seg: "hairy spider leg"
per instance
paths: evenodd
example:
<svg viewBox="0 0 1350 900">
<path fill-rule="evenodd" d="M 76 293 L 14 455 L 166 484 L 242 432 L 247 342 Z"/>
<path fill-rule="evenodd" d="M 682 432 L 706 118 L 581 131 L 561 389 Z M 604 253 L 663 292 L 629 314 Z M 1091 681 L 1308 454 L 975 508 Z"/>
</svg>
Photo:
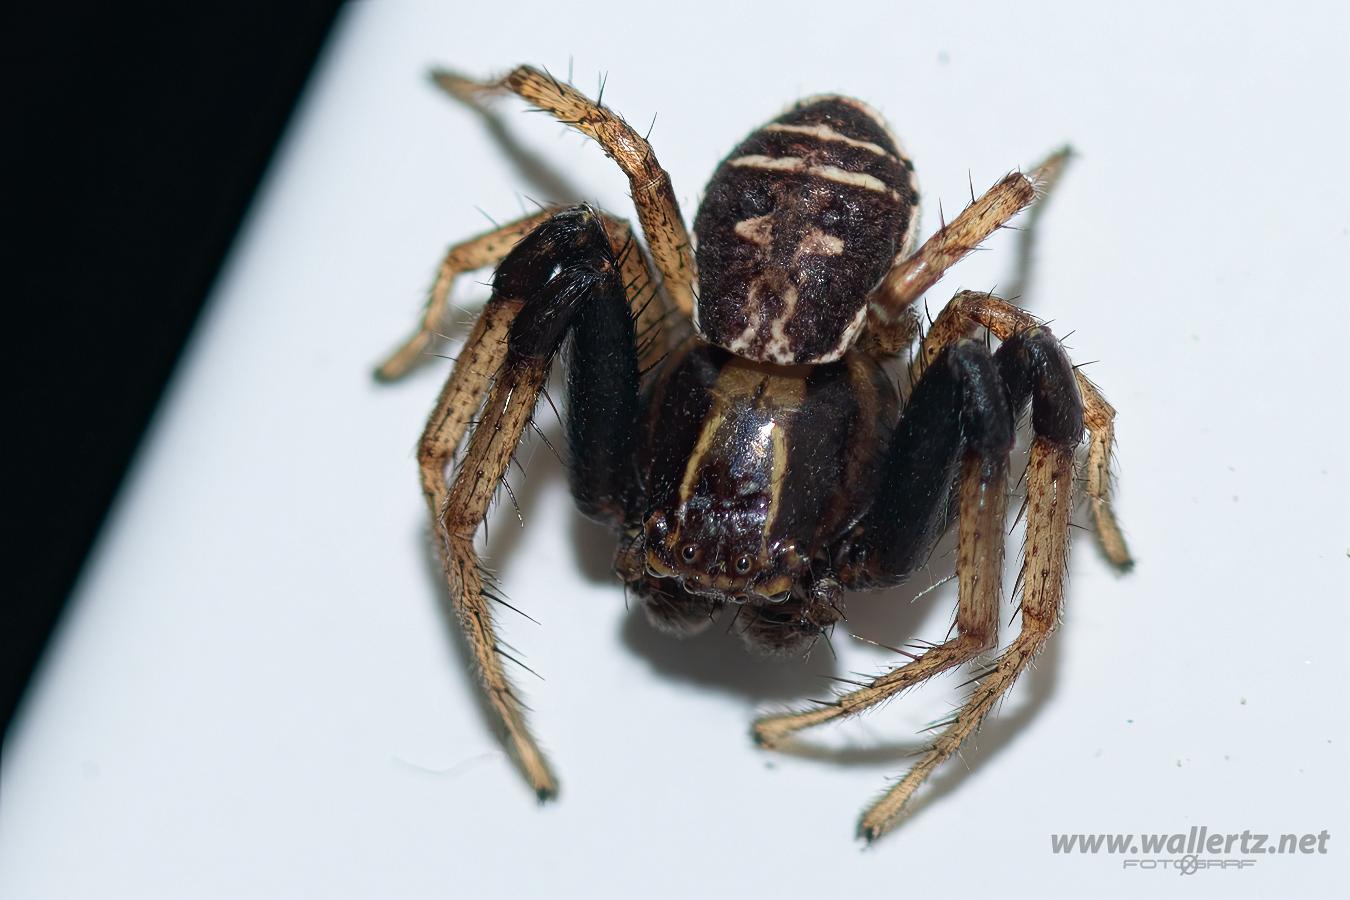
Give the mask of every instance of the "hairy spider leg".
<svg viewBox="0 0 1350 900">
<path fill-rule="evenodd" d="M 1073 157 L 1072 148 L 1064 146 L 1033 168 L 1037 198 L 1028 211 L 1023 224 L 1019 228 L 1013 275 L 1004 293 L 1015 300 L 1028 297 L 1036 262 L 1036 244 L 1040 231 L 1040 220 L 1049 206 L 1048 201 L 1055 192 L 1066 168 Z"/>
<path fill-rule="evenodd" d="M 912 254 L 897 261 L 869 298 L 868 329 L 873 347 L 883 354 L 895 354 L 909 346 L 917 330 L 911 306 L 954 265 L 1015 216 L 1045 194 L 1058 180 L 1071 154 L 1066 146 L 1052 154 L 1027 174 L 1011 173 L 969 204 L 952 222 L 945 224 Z"/>
<path fill-rule="evenodd" d="M 1098 540 L 1108 560 L 1119 569 L 1128 569 L 1134 563 L 1111 504 L 1111 462 L 1114 445 L 1114 409 L 1097 388 L 1082 372 L 1075 369 L 1074 374 L 1083 400 L 1085 421 L 1089 434 L 1089 446 L 1086 469 L 1089 506 Z M 944 308 L 925 337 L 913 361 L 911 375 L 916 378 L 927 363 L 937 358 L 943 348 L 983 327 L 1001 341 L 1007 341 L 1018 333 L 1041 325 L 1040 320 L 1005 300 L 987 293 L 961 291 Z"/>
<path fill-rule="evenodd" d="M 800 730 L 863 711 L 915 685 L 969 661 L 995 645 L 1001 588 L 1008 457 L 1014 441 L 1014 417 L 992 356 L 984 344 L 968 339 L 946 350 L 915 389 L 894 434 L 886 462 L 887 475 L 874 506 L 838 555 L 840 577 L 848 587 L 865 588 L 897 583 L 923 563 L 946 526 L 950 487 L 955 479 L 958 492 L 958 605 L 956 635 L 856 690 L 809 709 L 760 718 L 753 726 L 754 737 L 763 745 L 773 747 Z"/>
<path fill-rule="evenodd" d="M 505 727 L 508 745 L 541 801 L 556 794 L 557 781 L 528 727 L 516 689 L 505 672 L 474 540 L 547 380 L 553 356 L 569 333 L 574 336 L 569 392 L 585 381 L 583 396 L 572 395 L 569 408 L 587 410 L 586 403 L 602 402 L 598 413 L 574 415 L 567 425 L 574 463 L 573 491 L 581 508 L 596 518 L 622 517 L 638 503 L 638 480 L 632 454 L 638 407 L 638 362 L 634 326 L 615 249 L 597 214 L 585 206 L 556 213 L 517 244 L 498 269 L 492 295 L 429 420 L 418 451 L 422 482 L 453 605 L 474 655 L 488 700 Z M 479 401 L 483 406 L 451 485 L 447 483 L 446 471 Z"/>
<path fill-rule="evenodd" d="M 1072 506 L 1073 454 L 1084 429 L 1084 407 L 1074 369 L 1050 331 L 1038 326 L 1009 334 L 993 359 L 981 343 L 968 339 L 934 347 L 891 443 L 887 479 L 870 514 L 836 557 L 841 577 L 850 586 L 866 587 L 895 582 L 921 564 L 944 527 L 948 492 L 958 461 L 958 634 L 862 687 L 813 709 L 762 718 L 753 729 L 760 742 L 773 747 L 797 731 L 866 710 L 925 680 L 973 659 L 994 644 L 1000 589 L 1007 457 L 1012 443 L 1012 413 L 1031 402 L 1034 439 L 1028 473 L 1028 533 L 1022 576 L 1022 631 L 994 665 L 976 681 L 976 690 L 915 767 L 863 815 L 859 835 L 871 841 L 893 826 L 911 795 L 975 730 L 993 705 L 1007 692 L 1058 622 Z"/>
<path fill-rule="evenodd" d="M 416 331 L 375 369 L 375 378 L 388 383 L 400 379 L 425 358 L 436 341 L 445 318 L 453 284 L 459 275 L 498 264 L 527 234 L 558 213 L 558 208 L 548 208 L 455 244 L 448 249 L 439 265 Z M 643 346 L 642 363 L 644 370 L 654 364 L 667 352 L 669 337 L 663 301 L 656 295 L 649 263 L 626 221 L 598 212 L 618 256 L 627 294 L 631 298 Z M 466 346 L 476 346 L 474 335 Z"/>
<path fill-rule="evenodd" d="M 994 357 L 1015 409 L 1023 408 L 1030 397 L 1034 435 L 1027 472 L 1027 527 L 1023 563 L 1019 577 L 1021 629 L 1012 642 L 976 680 L 971 694 L 917 763 L 861 816 L 858 835 L 871 842 L 895 825 L 909 799 L 930 774 L 961 747 L 1043 647 L 1061 617 L 1073 502 L 1074 452 L 1084 430 L 1083 409 L 1072 366 L 1056 339 L 1045 328 L 1038 327 L 1009 337 Z"/>
<path fill-rule="evenodd" d="M 435 340 L 445 318 L 449 297 L 456 278 L 462 273 L 497 265 L 523 237 L 554 214 L 555 210 L 546 210 L 518 219 L 500 227 L 452 245 L 444 255 L 430 288 L 422 316 L 414 333 L 378 366 L 375 373 L 377 380 L 388 382 L 401 378 L 424 359 Z"/>
<path fill-rule="evenodd" d="M 663 287 L 678 310 L 687 318 L 692 318 L 697 270 L 690 238 L 668 175 L 660 165 L 650 144 L 616 113 L 545 72 L 522 65 L 496 81 L 480 82 L 443 69 L 432 72 L 435 82 L 454 97 L 472 102 L 478 97 L 504 91 L 513 93 L 595 140 L 628 177 L 631 193 L 651 256 L 663 279 Z"/>
</svg>

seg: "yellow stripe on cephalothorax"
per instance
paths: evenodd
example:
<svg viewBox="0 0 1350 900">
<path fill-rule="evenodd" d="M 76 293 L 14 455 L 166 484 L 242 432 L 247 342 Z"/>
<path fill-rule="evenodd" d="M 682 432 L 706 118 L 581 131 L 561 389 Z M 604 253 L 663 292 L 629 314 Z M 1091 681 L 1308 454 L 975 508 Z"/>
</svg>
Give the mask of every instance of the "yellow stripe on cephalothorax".
<svg viewBox="0 0 1350 900">
<path fill-rule="evenodd" d="M 775 423 L 770 436 L 772 443 L 772 454 L 769 490 L 769 508 L 764 527 L 764 545 L 761 552 L 766 562 L 769 562 L 768 536 L 773 533 L 778 520 L 785 483 L 788 459 L 787 430 L 782 423 Z M 797 382 L 803 386 L 805 382 Z"/>
<path fill-rule="evenodd" d="M 712 402 L 707 412 L 697 441 L 688 458 L 678 494 L 678 503 L 682 508 L 692 497 L 705 456 L 713 445 L 718 431 L 725 419 L 726 401 L 719 391 L 713 390 L 712 395 Z M 722 377 L 719 372 L 718 384 Z"/>
</svg>

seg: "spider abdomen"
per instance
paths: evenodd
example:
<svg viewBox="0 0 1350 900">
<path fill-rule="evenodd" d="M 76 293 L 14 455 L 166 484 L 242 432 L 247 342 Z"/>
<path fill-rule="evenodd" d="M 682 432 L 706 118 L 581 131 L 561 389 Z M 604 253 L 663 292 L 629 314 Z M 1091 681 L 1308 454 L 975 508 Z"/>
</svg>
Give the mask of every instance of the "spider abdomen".
<svg viewBox="0 0 1350 900">
<path fill-rule="evenodd" d="M 699 273 L 698 328 L 709 341 L 747 359 L 782 364 L 824 363 L 840 359 L 864 325 L 868 295 L 900 253 L 909 251 L 917 227 L 918 195 L 912 167 L 877 113 L 851 97 L 828 96 L 808 99 L 750 135 L 722 163 L 713 176 L 694 223 Z"/>
</svg>

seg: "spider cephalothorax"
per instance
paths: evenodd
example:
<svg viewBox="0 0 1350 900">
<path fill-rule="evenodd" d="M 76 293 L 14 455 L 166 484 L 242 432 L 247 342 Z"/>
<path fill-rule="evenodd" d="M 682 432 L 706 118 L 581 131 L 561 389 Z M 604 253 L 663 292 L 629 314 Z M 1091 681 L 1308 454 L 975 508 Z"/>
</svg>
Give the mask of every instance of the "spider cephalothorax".
<svg viewBox="0 0 1350 900">
<path fill-rule="evenodd" d="M 667 176 L 646 142 L 613 113 L 543 73 L 525 66 L 490 84 L 440 72 L 436 81 L 463 100 L 509 90 L 596 139 L 628 176 L 651 261 L 625 223 L 588 206 L 547 209 L 450 249 L 418 332 L 379 369 L 381 378 L 400 377 L 429 346 L 457 273 L 496 264 L 492 295 L 467 341 L 423 434 L 418 463 L 451 595 L 514 754 L 540 797 L 552 796 L 557 783 L 528 728 L 502 662 L 473 541 L 549 374 L 555 352 L 568 344 L 566 437 L 571 490 L 581 512 L 612 527 L 621 540 L 614 568 L 657 626 L 679 635 L 698 631 L 730 605 L 750 646 L 780 653 L 806 646 L 843 617 L 843 591 L 897 584 L 922 564 L 953 519 L 957 530 L 958 611 L 953 635 L 857 689 L 811 709 L 759 719 L 753 734 L 770 747 L 802 729 L 866 709 L 922 681 L 975 659 L 996 646 L 1009 461 L 1018 413 L 1030 406 L 1033 437 L 1026 477 L 1028 542 L 1021 578 L 1021 631 L 980 675 L 970 696 L 911 771 L 864 814 L 859 832 L 870 840 L 892 825 L 914 790 L 968 737 L 1044 644 L 1060 614 L 1077 446 L 1088 431 L 1087 485 L 1097 531 L 1110 559 L 1124 566 L 1129 558 L 1107 500 L 1113 410 L 1069 362 L 1057 340 L 1032 316 L 991 295 L 962 291 L 947 306 L 909 357 L 911 390 L 904 403 L 887 365 L 907 353 L 918 329 L 910 308 L 942 272 L 1024 207 L 1057 175 L 1067 154 L 1056 154 L 1032 174 L 1005 177 L 916 250 L 918 196 L 913 169 L 875 110 L 847 97 L 825 96 L 803 101 L 747 138 L 717 169 L 695 221 L 696 257 Z M 450 480 L 447 473 L 476 413 L 471 436 Z M 996 351 L 970 335 L 981 329 L 1001 341 Z"/>
<path fill-rule="evenodd" d="M 642 595 L 653 581 L 673 580 L 692 615 L 701 607 L 704 624 L 725 601 L 748 604 L 741 614 L 749 623 L 763 614 L 780 620 L 788 609 L 802 609 L 803 625 L 826 624 L 836 618 L 811 607 L 834 602 L 813 590 L 821 558 L 865 510 L 881 476 L 881 450 L 892 424 L 897 403 L 895 391 L 875 360 L 862 353 L 849 353 L 842 361 L 816 366 L 777 366 L 744 359 L 694 337 L 686 340 L 661 366 L 649 393 L 639 459 L 648 505 L 643 529 L 633 538 L 645 549 L 644 569 L 620 567 L 623 578 Z M 767 650 L 790 649 L 783 641 L 764 643 L 761 631 L 743 631 L 750 643 Z"/>
</svg>

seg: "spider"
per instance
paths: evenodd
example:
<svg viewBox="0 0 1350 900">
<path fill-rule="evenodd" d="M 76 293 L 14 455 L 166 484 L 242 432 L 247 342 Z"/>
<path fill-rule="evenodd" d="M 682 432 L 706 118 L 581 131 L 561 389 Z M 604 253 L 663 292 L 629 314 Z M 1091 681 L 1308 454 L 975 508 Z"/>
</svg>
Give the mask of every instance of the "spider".
<svg viewBox="0 0 1350 900">
<path fill-rule="evenodd" d="M 695 251 L 670 182 L 647 141 L 611 110 L 544 72 L 526 65 L 487 83 L 439 70 L 432 78 L 455 97 L 475 105 L 498 93 L 514 94 L 595 140 L 627 175 L 646 250 L 626 222 L 588 205 L 547 208 L 450 248 L 442 261 L 417 331 L 376 370 L 381 381 L 399 378 L 427 353 L 459 273 L 496 265 L 491 293 L 423 430 L 418 453 L 421 481 L 452 602 L 512 755 L 541 801 L 555 796 L 558 782 L 529 729 L 494 631 L 490 589 L 473 544 L 548 378 L 554 356 L 566 343 L 566 427 L 570 489 L 581 513 L 611 527 L 620 540 L 614 569 L 657 627 L 680 636 L 702 630 L 722 608 L 735 607 L 748 645 L 771 652 L 799 651 L 841 618 L 843 591 L 894 586 L 920 567 L 954 519 L 958 597 L 954 630 L 944 642 L 924 645 L 894 669 L 820 705 L 757 719 L 752 734 L 763 747 L 778 747 L 804 729 L 855 714 L 996 649 L 1008 475 L 1018 416 L 1029 406 L 1032 436 L 1026 473 L 1026 544 L 1020 579 L 1020 631 L 973 681 L 973 690 L 910 770 L 863 813 L 857 832 L 869 841 L 893 827 L 914 791 L 969 737 L 1045 644 L 1061 614 L 1078 446 L 1087 432 L 1086 488 L 1096 531 L 1109 560 L 1124 568 L 1131 560 L 1108 500 L 1114 411 L 1038 319 L 991 293 L 958 292 L 920 339 L 915 302 L 945 271 L 1050 187 L 1068 157 L 1066 148 L 1027 174 L 1008 174 L 916 249 L 919 201 L 914 168 L 877 112 L 859 100 L 834 95 L 806 98 L 747 137 L 716 169 L 693 223 Z M 905 402 L 890 370 L 906 355 L 911 390 Z M 994 351 L 978 331 L 999 339 Z"/>
</svg>

